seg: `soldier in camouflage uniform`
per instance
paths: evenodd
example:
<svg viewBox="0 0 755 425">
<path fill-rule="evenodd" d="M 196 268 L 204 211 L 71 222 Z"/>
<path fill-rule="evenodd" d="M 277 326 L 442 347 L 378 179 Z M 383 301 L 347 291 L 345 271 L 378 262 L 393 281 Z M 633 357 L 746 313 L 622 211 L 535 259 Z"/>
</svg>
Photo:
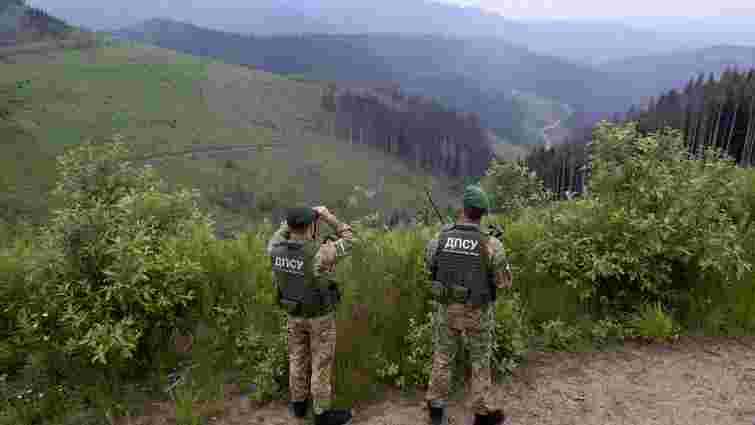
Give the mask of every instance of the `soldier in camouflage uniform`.
<svg viewBox="0 0 755 425">
<path fill-rule="evenodd" d="M 433 336 L 435 348 L 431 376 L 426 398 L 431 424 L 438 425 L 448 423 L 446 411 L 451 377 L 451 369 L 456 355 L 457 339 L 461 338 L 470 354 L 472 366 L 472 391 L 475 413 L 475 425 L 498 425 L 505 419 L 502 410 L 492 407 L 491 394 L 492 385 L 491 362 L 493 351 L 495 324 L 495 311 L 494 304 L 497 288 L 511 287 L 512 276 L 501 240 L 482 233 L 480 227 L 482 217 L 490 206 L 486 195 L 478 186 L 468 186 L 464 192 L 463 210 L 457 223 L 444 227 L 439 235 L 428 244 L 426 254 L 427 267 L 433 274 L 433 294 L 438 306 L 433 318 Z"/>
<path fill-rule="evenodd" d="M 288 314 L 288 341 L 290 376 L 290 413 L 299 419 L 306 416 L 311 394 L 315 416 L 315 425 L 345 425 L 351 423 L 352 415 L 349 410 L 332 410 L 332 379 L 336 341 L 335 311 L 340 300 L 340 291 L 332 277 L 337 262 L 349 254 L 354 240 L 350 226 L 341 222 L 324 207 L 298 208 L 289 210 L 286 220 L 268 243 L 268 252 L 271 257 L 279 304 Z M 320 218 L 336 230 L 339 239 L 323 243 L 317 241 L 317 226 Z"/>
</svg>

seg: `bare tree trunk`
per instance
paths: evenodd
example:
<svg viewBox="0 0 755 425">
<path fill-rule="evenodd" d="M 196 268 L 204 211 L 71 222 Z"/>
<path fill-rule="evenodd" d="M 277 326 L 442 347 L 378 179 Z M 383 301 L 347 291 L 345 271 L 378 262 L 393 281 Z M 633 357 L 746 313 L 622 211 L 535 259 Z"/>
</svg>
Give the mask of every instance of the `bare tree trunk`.
<svg viewBox="0 0 755 425">
<path fill-rule="evenodd" d="M 736 105 L 735 103 L 734 115 L 730 126 L 728 138 L 727 139 L 723 149 L 723 151 L 727 156 L 729 153 L 729 149 L 731 141 L 732 140 L 738 116 L 738 110 L 741 104 L 738 99 Z"/>
<path fill-rule="evenodd" d="M 715 128 L 712 139 L 712 143 L 708 146 L 718 147 L 718 135 L 721 121 L 724 108 L 724 104 L 721 104 L 720 108 L 719 109 L 718 116 L 716 121 Z"/>
<path fill-rule="evenodd" d="M 746 138 L 742 153 L 742 157 L 739 164 L 748 167 L 752 165 L 752 157 L 753 151 L 755 147 L 755 117 L 751 116 L 750 122 L 748 128 L 748 133 Z"/>
<path fill-rule="evenodd" d="M 749 119 L 747 125 L 747 130 L 740 159 L 739 157 L 739 163 L 741 166 L 746 164 L 749 159 L 747 152 L 750 144 L 753 137 L 753 133 L 755 125 L 755 114 L 753 108 L 755 100 L 755 95 L 751 99 Z"/>
</svg>

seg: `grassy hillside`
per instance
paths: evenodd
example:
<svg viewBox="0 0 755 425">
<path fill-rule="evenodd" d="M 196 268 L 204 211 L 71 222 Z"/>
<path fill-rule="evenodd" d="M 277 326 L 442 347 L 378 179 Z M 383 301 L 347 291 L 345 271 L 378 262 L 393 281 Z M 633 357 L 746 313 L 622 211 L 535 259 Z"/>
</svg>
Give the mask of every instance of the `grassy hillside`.
<svg viewBox="0 0 755 425">
<path fill-rule="evenodd" d="M 19 210 L 38 216 L 46 207 L 45 194 L 53 180 L 54 156 L 85 139 L 104 140 L 115 136 L 126 142 L 139 160 L 151 158 L 171 182 L 199 187 L 215 207 L 223 206 L 222 214 L 230 212 L 237 218 L 275 216 L 283 206 L 292 202 L 325 202 L 346 213 L 356 185 L 373 198 L 363 208 L 379 208 L 385 212 L 411 207 L 420 194 L 415 183 L 431 181 L 394 158 L 363 147 L 355 147 L 325 135 L 329 115 L 320 109 L 321 86 L 155 48 L 140 46 L 113 45 L 90 50 L 70 50 L 7 56 L 0 77 L 0 166 L 4 170 L 0 202 L 10 213 Z M 234 219 L 229 215 L 223 224 L 233 227 Z M 437 195 L 444 201 L 448 199 L 440 189 Z"/>
</svg>

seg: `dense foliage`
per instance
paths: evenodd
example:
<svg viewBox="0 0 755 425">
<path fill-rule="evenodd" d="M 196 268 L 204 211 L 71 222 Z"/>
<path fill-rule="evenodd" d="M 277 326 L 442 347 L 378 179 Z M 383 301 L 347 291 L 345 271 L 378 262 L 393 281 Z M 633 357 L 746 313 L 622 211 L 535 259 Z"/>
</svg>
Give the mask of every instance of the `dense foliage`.
<svg viewBox="0 0 755 425">
<path fill-rule="evenodd" d="M 195 207 L 190 192 L 165 193 L 152 173 L 120 163 L 121 144 L 100 146 L 86 145 L 62 157 L 59 190 L 65 204 L 45 230 L 32 234 L 21 228 L 0 227 L 0 298 L 7 300 L 0 312 L 0 406 L 0 423 L 30 423 L 42 417 L 62 424 L 63 407 L 82 402 L 110 416 L 127 412 L 122 387 L 139 380 L 163 384 L 166 369 L 176 367 L 178 355 L 168 342 L 173 330 L 194 333 L 191 379 L 172 392 L 180 411 L 193 412 L 183 397 L 221 398 L 228 371 L 245 388 L 254 383 L 253 399 L 284 399 L 287 383 L 285 319 L 273 304 L 273 291 L 265 245 L 274 227 L 267 224 L 235 239 L 217 240 L 210 233 L 209 219 Z M 609 343 L 631 336 L 663 340 L 688 330 L 715 335 L 755 331 L 755 174 L 709 152 L 701 159 L 689 158 L 679 132 L 671 131 L 645 136 L 634 125 L 618 126 L 601 125 L 596 132 L 590 197 L 556 204 L 514 202 L 508 209 L 516 214 L 488 217 L 486 224 L 505 225 L 503 240 L 515 272 L 515 288 L 502 293 L 497 304 L 496 369 L 503 374 L 511 372 L 530 349 L 567 350 Z M 339 308 L 336 386 L 339 404 L 374 399 L 380 382 L 409 389 L 426 383 L 432 349 L 428 276 L 424 266 L 425 243 L 438 231 L 438 225 L 388 230 L 376 227 L 376 216 L 353 223 L 359 240 L 352 257 L 339 266 L 338 278 L 344 287 L 344 304 Z M 500 203 L 543 191 L 523 165 L 494 163 L 483 184 L 488 184 Z M 48 395 L 30 400 L 16 395 L 28 390 L 5 384 L 19 380 Z M 46 391 L 58 385 L 62 392 Z"/>
<path fill-rule="evenodd" d="M 546 231 L 546 239 L 534 248 L 535 257 L 542 259 L 538 269 L 562 279 L 565 284 L 580 291 L 580 298 L 589 302 L 594 310 L 605 314 L 629 311 L 644 300 L 659 301 L 686 317 L 702 298 L 724 292 L 747 277 L 751 281 L 751 260 L 746 251 L 747 242 L 752 236 L 751 194 L 747 193 L 747 174 L 731 163 L 716 157 L 714 152 L 709 152 L 703 160 L 689 159 L 678 131 L 642 136 L 633 125 L 615 128 L 604 125 L 596 130 L 596 142 L 593 147 L 591 197 L 555 213 Z"/>
<path fill-rule="evenodd" d="M 490 165 L 483 180 L 483 186 L 490 195 L 494 211 L 507 215 L 511 215 L 527 207 L 536 207 L 543 206 L 553 199 L 553 194 L 546 190 L 541 179 L 523 164 L 517 162 L 493 160 Z"/>
</svg>

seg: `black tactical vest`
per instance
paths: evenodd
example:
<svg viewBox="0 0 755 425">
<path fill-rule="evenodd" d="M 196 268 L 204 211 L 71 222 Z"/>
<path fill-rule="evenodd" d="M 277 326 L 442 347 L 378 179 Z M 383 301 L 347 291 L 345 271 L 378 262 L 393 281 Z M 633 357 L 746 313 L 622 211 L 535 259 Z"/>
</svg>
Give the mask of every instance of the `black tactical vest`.
<svg viewBox="0 0 755 425">
<path fill-rule="evenodd" d="M 274 246 L 271 252 L 272 267 L 279 294 L 279 303 L 288 313 L 297 316 L 314 317 L 328 312 L 330 307 L 336 303 L 338 297 L 334 295 L 331 288 L 322 287 L 314 275 L 313 262 L 317 248 L 314 242 L 284 241 Z"/>
<path fill-rule="evenodd" d="M 434 280 L 443 284 L 451 294 L 450 298 L 455 302 L 476 305 L 485 305 L 495 300 L 495 288 L 489 271 L 487 251 L 481 246 L 486 242 L 485 236 L 476 226 L 456 225 L 454 227 L 441 233 L 434 261 L 435 263 Z"/>
</svg>

